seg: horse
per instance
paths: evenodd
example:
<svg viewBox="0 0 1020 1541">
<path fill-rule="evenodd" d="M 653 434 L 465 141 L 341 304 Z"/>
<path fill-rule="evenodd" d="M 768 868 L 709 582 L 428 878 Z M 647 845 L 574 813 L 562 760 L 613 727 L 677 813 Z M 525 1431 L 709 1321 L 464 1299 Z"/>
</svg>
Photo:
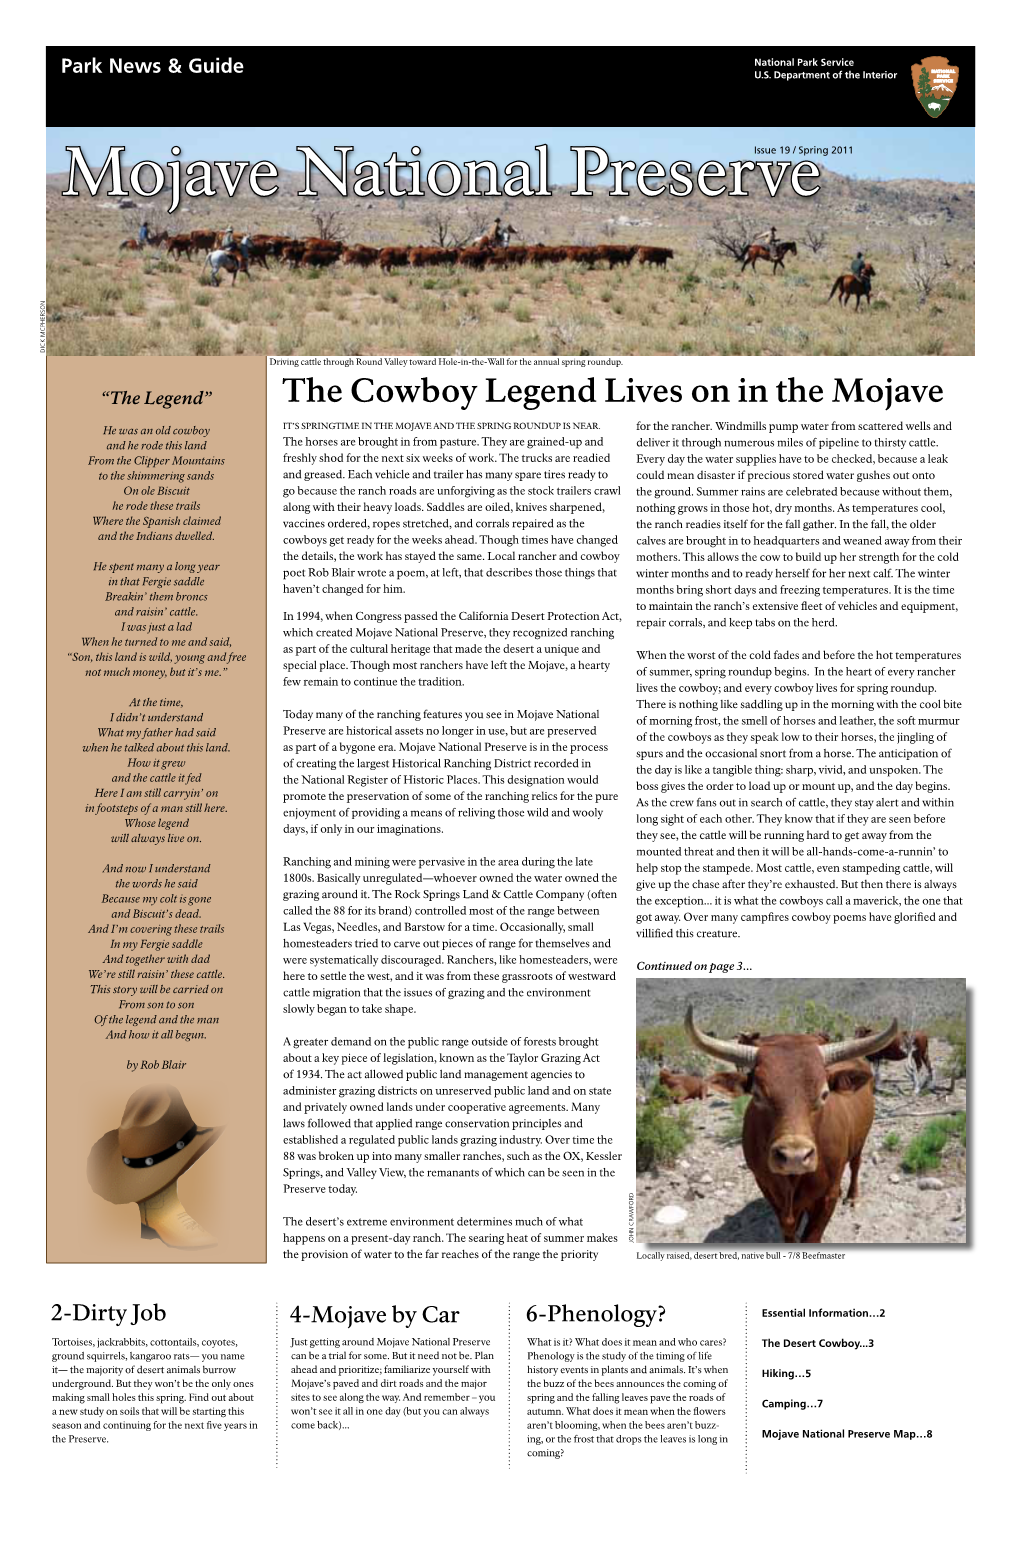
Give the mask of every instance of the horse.
<svg viewBox="0 0 1020 1541">
<path fill-rule="evenodd" d="M 784 267 L 785 256 L 790 254 L 798 255 L 797 246 L 795 241 L 776 243 L 775 251 L 777 255 L 773 257 L 772 253 L 773 249 L 767 246 L 759 244 L 752 244 L 744 248 L 741 254 L 742 262 L 741 273 L 749 263 L 755 272 L 757 260 L 770 260 L 773 264 L 773 277 L 778 267 Z"/>
<path fill-rule="evenodd" d="M 847 306 L 850 298 L 856 295 L 856 310 L 859 310 L 861 297 L 865 297 L 870 308 L 870 281 L 875 275 L 871 262 L 865 263 L 859 275 L 849 274 L 840 275 L 833 285 L 826 303 L 839 291 L 839 304 Z"/>
<path fill-rule="evenodd" d="M 232 274 L 232 288 L 236 283 L 238 272 L 244 273 L 252 281 L 247 260 L 242 254 L 234 251 L 217 250 L 209 253 L 205 263 L 210 266 L 213 286 L 219 287 L 220 282 L 219 274 L 222 269 Z"/>
<path fill-rule="evenodd" d="M 466 249 L 470 249 L 482 251 L 490 251 L 507 248 L 510 244 L 511 236 L 521 234 L 511 223 L 503 227 L 498 217 L 492 226 L 469 243 Z"/>
</svg>

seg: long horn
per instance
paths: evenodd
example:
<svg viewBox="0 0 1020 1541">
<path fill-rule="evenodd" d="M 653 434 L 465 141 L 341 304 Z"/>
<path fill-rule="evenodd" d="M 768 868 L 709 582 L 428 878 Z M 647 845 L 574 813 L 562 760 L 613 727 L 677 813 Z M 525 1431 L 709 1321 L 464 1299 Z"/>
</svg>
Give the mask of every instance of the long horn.
<svg viewBox="0 0 1020 1541">
<path fill-rule="evenodd" d="M 854 1039 L 847 1042 L 820 1045 L 820 1050 L 824 1064 L 829 1065 L 856 1058 L 863 1058 L 878 1052 L 887 1046 L 897 1037 L 899 1032 L 898 1019 L 894 1019 L 890 1026 L 863 1038 Z"/>
<path fill-rule="evenodd" d="M 757 1057 L 757 1048 L 713 1037 L 703 1033 L 694 1026 L 692 1005 L 688 1007 L 684 1021 L 685 1028 L 696 1047 L 707 1054 L 738 1066 L 750 1068 L 755 1064 Z"/>
</svg>

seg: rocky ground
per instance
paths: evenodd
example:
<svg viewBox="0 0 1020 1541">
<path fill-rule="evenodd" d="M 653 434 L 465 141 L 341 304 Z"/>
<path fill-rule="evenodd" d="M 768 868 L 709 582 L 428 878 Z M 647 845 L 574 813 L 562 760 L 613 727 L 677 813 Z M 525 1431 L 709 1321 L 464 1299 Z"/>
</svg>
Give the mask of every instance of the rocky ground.
<svg viewBox="0 0 1020 1541">
<path fill-rule="evenodd" d="M 861 1169 L 861 1198 L 855 1209 L 841 1203 L 826 1231 L 823 1244 L 870 1243 L 964 1243 L 967 1239 L 966 1153 L 956 1139 L 946 1144 L 938 1170 L 920 1175 L 906 1173 L 901 1166 L 903 1150 L 931 1118 L 967 1109 L 966 1081 L 958 1081 L 950 1095 L 948 1064 L 953 1052 L 949 1044 L 933 1040 L 930 1047 L 936 1085 L 915 1097 L 903 1064 L 884 1065 L 873 1124 Z M 782 1237 L 777 1222 L 746 1166 L 739 1143 L 726 1136 L 732 1121 L 732 1104 L 726 1098 L 684 1103 L 696 1135 L 674 1166 L 639 1174 L 637 1181 L 637 1239 L 643 1243 L 706 1243 L 716 1245 L 775 1245 Z M 675 1207 L 687 1212 L 679 1223 L 660 1223 L 654 1216 Z M 901 1138 L 897 1150 L 884 1149 L 884 1140 L 893 1131 Z M 844 1193 L 850 1179 L 844 1175 Z"/>
</svg>

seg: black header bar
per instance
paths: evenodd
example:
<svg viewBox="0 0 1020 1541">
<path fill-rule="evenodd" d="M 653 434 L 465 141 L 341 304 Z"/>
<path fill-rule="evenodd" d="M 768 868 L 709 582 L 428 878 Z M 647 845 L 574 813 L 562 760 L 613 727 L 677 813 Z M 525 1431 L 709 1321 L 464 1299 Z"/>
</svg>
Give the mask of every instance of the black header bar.
<svg viewBox="0 0 1020 1541">
<path fill-rule="evenodd" d="M 614 112 L 624 121 L 645 119 L 650 106 L 679 105 L 687 124 L 799 130 L 802 125 L 842 129 L 928 125 L 933 134 L 944 121 L 961 128 L 975 125 L 975 48 L 922 45 L 918 47 L 688 47 L 478 48 L 462 46 L 414 48 L 270 47 L 148 49 L 137 47 L 47 48 L 47 124 L 72 128 L 111 124 L 225 125 L 293 116 L 292 100 L 322 115 L 324 102 L 340 102 L 352 117 L 358 114 L 358 83 L 394 81 L 393 108 L 405 110 L 407 82 L 493 79 L 562 79 L 565 69 L 611 90 Z M 914 92 L 911 65 L 937 55 L 959 70 L 954 91 L 937 117 L 928 117 Z M 376 115 L 381 94 L 377 90 L 372 104 Z"/>
</svg>

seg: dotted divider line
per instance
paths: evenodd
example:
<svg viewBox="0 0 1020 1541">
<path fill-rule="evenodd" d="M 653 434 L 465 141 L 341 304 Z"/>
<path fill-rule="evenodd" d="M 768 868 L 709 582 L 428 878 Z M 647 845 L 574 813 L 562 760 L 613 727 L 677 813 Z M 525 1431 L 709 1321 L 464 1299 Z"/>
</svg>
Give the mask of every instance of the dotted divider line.
<svg viewBox="0 0 1020 1541">
<path fill-rule="evenodd" d="M 748 1378 L 748 1306 L 745 1300 L 744 1307 L 744 1356 L 745 1360 L 744 1367 L 745 1393 L 744 1424 L 744 1471 L 746 1476 L 748 1469 L 748 1399 L 749 1395 Z"/>
</svg>

